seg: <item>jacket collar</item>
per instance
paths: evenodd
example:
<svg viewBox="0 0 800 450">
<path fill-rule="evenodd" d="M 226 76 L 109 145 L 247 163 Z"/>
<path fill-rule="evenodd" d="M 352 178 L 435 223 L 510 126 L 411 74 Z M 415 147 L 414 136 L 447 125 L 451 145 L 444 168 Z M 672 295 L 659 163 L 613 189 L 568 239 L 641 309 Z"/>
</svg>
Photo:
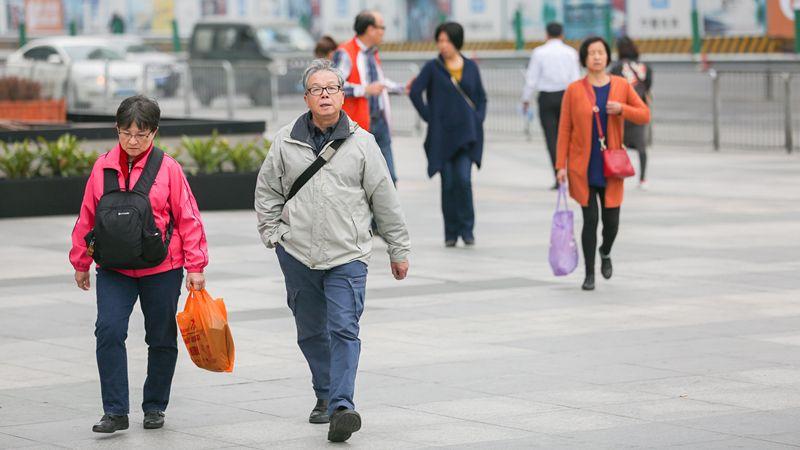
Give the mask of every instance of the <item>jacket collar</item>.
<svg viewBox="0 0 800 450">
<path fill-rule="evenodd" d="M 310 130 L 311 122 L 311 112 L 309 111 L 300 116 L 296 119 L 289 134 L 288 139 L 298 142 L 313 148 L 314 146 L 311 136 Z M 347 115 L 341 110 L 339 120 L 335 126 L 334 130 L 331 136 L 331 140 L 346 139 L 355 131 L 354 122 L 350 121 Z"/>
<path fill-rule="evenodd" d="M 122 169 L 119 163 L 121 153 L 123 152 L 118 142 L 113 149 L 108 152 L 102 160 L 101 165 L 103 169 L 109 168 L 121 172 Z M 135 164 L 134 167 L 142 168 L 148 159 L 146 156 L 138 159 Z M 155 146 L 151 144 L 150 148 L 144 153 L 149 154 Z"/>
</svg>

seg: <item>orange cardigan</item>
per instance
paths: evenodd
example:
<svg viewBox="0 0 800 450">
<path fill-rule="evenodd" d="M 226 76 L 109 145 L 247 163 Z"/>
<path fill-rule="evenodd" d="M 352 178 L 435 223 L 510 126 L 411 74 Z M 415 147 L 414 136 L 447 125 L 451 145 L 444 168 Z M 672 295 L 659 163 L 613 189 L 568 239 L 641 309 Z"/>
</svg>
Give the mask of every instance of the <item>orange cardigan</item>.
<svg viewBox="0 0 800 450">
<path fill-rule="evenodd" d="M 587 174 L 591 150 L 592 128 L 594 120 L 591 101 L 588 97 L 581 79 L 570 84 L 565 93 L 562 102 L 557 143 L 557 154 L 556 169 L 567 168 L 570 196 L 582 206 L 588 206 L 589 193 L 588 178 Z M 606 136 L 608 148 L 621 148 L 623 140 L 624 120 L 642 125 L 650 122 L 650 111 L 633 88 L 624 78 L 611 75 L 611 83 L 608 101 L 615 101 L 622 104 L 622 115 L 608 115 L 607 131 Z M 608 178 L 605 197 L 605 206 L 611 208 L 620 207 L 623 196 L 623 180 L 618 178 Z"/>
</svg>

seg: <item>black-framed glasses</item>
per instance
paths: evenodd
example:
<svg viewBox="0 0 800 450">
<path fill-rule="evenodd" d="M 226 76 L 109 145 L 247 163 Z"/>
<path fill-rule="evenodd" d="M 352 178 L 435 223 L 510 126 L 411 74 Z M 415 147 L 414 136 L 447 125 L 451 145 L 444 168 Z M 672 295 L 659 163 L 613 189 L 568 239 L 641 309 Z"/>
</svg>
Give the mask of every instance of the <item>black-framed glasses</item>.
<svg viewBox="0 0 800 450">
<path fill-rule="evenodd" d="M 135 138 L 135 139 L 140 142 L 150 138 L 148 137 L 154 132 L 152 131 L 145 133 L 131 133 L 125 130 L 121 130 L 118 128 L 117 130 L 119 135 L 122 140 L 128 142 Z"/>
<path fill-rule="evenodd" d="M 385 30 L 384 31 L 386 30 L 386 26 L 384 25 L 371 25 L 377 28 L 381 30 Z"/>
<path fill-rule="evenodd" d="M 324 87 L 314 86 L 308 89 L 307 91 L 310 95 L 315 96 L 321 96 L 324 90 L 328 95 L 336 94 L 342 91 L 342 87 L 337 85 L 328 86 Z"/>
</svg>

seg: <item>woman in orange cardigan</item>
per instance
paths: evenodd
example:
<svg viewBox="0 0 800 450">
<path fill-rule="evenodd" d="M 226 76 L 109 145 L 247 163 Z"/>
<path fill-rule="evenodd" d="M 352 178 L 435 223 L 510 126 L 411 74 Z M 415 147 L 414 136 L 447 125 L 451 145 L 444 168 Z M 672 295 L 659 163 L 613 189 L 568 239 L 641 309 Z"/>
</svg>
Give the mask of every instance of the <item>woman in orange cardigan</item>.
<svg viewBox="0 0 800 450">
<path fill-rule="evenodd" d="M 583 218 L 582 241 L 586 275 L 582 286 L 583 290 L 594 290 L 594 274 L 595 250 L 597 244 L 598 198 L 603 225 L 602 235 L 603 242 L 599 249 L 601 260 L 601 273 L 607 280 L 612 277 L 611 248 L 618 231 L 620 208 L 623 196 L 623 180 L 619 178 L 605 178 L 603 171 L 603 158 L 596 121 L 593 112 L 593 100 L 596 101 L 603 133 L 606 137 L 608 148 L 621 148 L 625 120 L 638 124 L 646 124 L 650 119 L 650 111 L 629 83 L 623 78 L 606 74 L 606 69 L 610 62 L 610 50 L 608 45 L 601 37 L 589 37 L 582 43 L 579 52 L 581 63 L 587 70 L 587 76 L 569 85 L 563 98 L 557 143 L 557 177 L 560 184 L 568 181 L 570 195 L 582 206 Z M 587 90 L 592 88 L 595 98 L 591 99 Z"/>
</svg>

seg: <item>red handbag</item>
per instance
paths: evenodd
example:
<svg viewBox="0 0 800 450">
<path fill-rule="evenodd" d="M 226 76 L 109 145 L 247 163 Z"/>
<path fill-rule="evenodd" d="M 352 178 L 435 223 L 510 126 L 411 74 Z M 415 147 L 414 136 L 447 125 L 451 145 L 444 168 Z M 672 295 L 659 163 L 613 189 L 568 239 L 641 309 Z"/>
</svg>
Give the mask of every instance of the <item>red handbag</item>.
<svg viewBox="0 0 800 450">
<path fill-rule="evenodd" d="M 587 78 L 583 78 L 583 83 L 592 104 L 592 110 L 596 123 L 600 145 L 604 163 L 604 175 L 608 178 L 626 178 L 634 175 L 635 171 L 624 145 L 618 149 L 611 149 L 607 148 L 599 114 L 599 109 L 596 103 L 594 92 L 589 83 Z"/>
</svg>

